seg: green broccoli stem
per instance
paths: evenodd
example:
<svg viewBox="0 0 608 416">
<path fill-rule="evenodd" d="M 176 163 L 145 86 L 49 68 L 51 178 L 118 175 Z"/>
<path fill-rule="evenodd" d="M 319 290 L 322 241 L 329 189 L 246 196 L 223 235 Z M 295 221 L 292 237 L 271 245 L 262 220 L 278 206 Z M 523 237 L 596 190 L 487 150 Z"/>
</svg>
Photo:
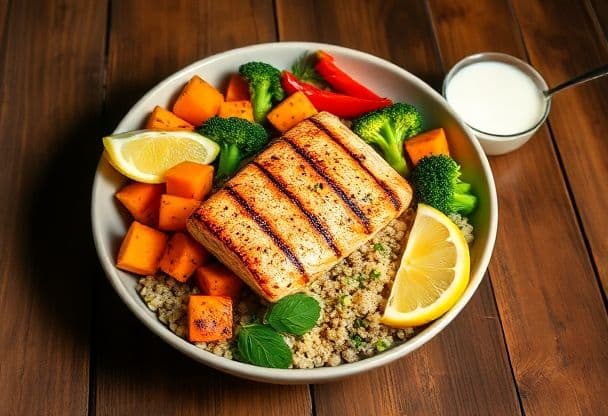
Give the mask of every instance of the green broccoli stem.
<svg viewBox="0 0 608 416">
<path fill-rule="evenodd" d="M 217 178 L 224 179 L 232 175 L 237 169 L 239 165 L 242 158 L 241 153 L 237 145 L 231 144 L 222 144 L 219 157 L 218 169 L 216 174 Z"/>
<path fill-rule="evenodd" d="M 398 146 L 391 146 L 391 150 L 383 155 L 388 163 L 401 175 L 405 177 L 409 174 L 409 170 L 405 159 Z"/>
<path fill-rule="evenodd" d="M 451 207 L 452 211 L 461 214 L 466 215 L 470 214 L 474 210 L 476 206 L 477 200 L 476 196 L 468 193 L 461 193 L 455 192 L 452 200 Z"/>
<path fill-rule="evenodd" d="M 260 124 L 264 123 L 267 114 L 270 110 L 272 106 L 272 96 L 269 90 L 269 85 L 265 83 L 257 86 L 255 90 L 251 94 L 254 117 L 255 122 Z"/>
<path fill-rule="evenodd" d="M 408 176 L 409 171 L 403 152 L 403 141 L 398 139 L 395 135 L 393 128 L 389 125 L 384 125 L 380 130 L 380 135 L 385 138 L 379 143 L 385 159 L 397 172 L 403 176 Z"/>
<path fill-rule="evenodd" d="M 458 179 L 456 184 L 454 185 L 454 189 L 456 193 L 470 193 L 471 187 L 470 183 L 463 182 Z"/>
</svg>

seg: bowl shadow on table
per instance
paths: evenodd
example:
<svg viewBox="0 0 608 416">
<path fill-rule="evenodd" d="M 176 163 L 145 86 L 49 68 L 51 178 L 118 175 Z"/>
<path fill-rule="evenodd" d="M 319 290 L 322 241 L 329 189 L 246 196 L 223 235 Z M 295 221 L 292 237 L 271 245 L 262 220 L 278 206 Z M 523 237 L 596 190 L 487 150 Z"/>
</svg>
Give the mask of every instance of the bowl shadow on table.
<svg viewBox="0 0 608 416">
<path fill-rule="evenodd" d="M 97 315 L 95 323 L 96 333 L 94 337 L 97 361 L 97 394 L 100 401 L 105 389 L 110 389 L 115 393 L 128 388 L 132 385 L 138 385 L 137 390 L 145 393 L 147 398 L 159 406 L 165 406 L 165 402 L 174 402 L 178 396 L 182 407 L 197 407 L 208 410 L 213 401 L 230 407 L 239 405 L 225 403 L 232 400 L 243 401 L 263 400 L 264 393 L 282 396 L 296 390 L 299 386 L 283 386 L 258 383 L 237 378 L 220 372 L 197 362 L 184 355 L 167 344 L 144 326 L 118 298 L 106 278 L 98 280 L 97 310 L 104 312 Z"/>
<path fill-rule="evenodd" d="M 98 139 L 101 129 L 99 114 L 91 113 L 65 128 L 58 127 L 56 131 L 46 133 L 55 146 L 36 163 L 25 168 L 34 170 L 31 193 L 24 198 L 23 207 L 23 263 L 32 268 L 28 274 L 31 293 L 36 302 L 34 307 L 39 308 L 49 330 L 62 332 L 53 336 L 59 339 L 67 338 L 84 348 L 88 348 L 91 311 L 91 293 L 93 277 L 101 271 L 96 258 L 90 224 L 90 194 L 97 157 L 100 153 L 100 143 Z"/>
</svg>

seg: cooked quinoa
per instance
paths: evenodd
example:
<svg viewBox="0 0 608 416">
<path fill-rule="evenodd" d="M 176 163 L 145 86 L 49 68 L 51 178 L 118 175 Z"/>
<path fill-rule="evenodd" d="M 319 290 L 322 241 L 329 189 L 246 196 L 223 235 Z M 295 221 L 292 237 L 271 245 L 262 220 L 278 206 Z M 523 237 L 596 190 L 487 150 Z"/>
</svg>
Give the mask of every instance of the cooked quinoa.
<svg viewBox="0 0 608 416">
<path fill-rule="evenodd" d="M 310 284 L 307 293 L 319 300 L 321 307 L 321 315 L 316 327 L 302 336 L 288 335 L 284 338 L 293 351 L 293 368 L 308 368 L 339 365 L 346 362 L 353 362 L 376 354 L 406 340 L 414 334 L 413 328 L 399 329 L 391 328 L 380 323 L 381 314 L 384 309 L 397 268 L 406 235 L 415 214 L 413 210 L 409 210 L 401 217 L 394 220 L 365 244 L 335 266 L 327 273 Z M 187 283 L 181 283 L 165 275 L 143 277 L 139 281 L 138 292 L 149 308 L 157 313 L 159 320 L 168 326 L 176 335 L 185 338 L 187 334 L 187 309 L 188 297 L 199 292 L 196 287 Z M 234 306 L 235 331 L 241 325 L 261 320 L 268 306 L 266 302 L 247 288 Z M 238 358 L 235 339 L 225 341 L 194 344 L 200 348 L 229 359 Z M 472 227 L 463 216 L 451 218 L 462 230 L 468 242 L 472 241 Z"/>
<path fill-rule="evenodd" d="M 466 242 L 470 245 L 474 240 L 473 230 L 474 230 L 473 226 L 469 223 L 468 218 L 457 213 L 453 213 L 448 215 L 448 216 L 459 228 L 463 234 Z"/>
</svg>

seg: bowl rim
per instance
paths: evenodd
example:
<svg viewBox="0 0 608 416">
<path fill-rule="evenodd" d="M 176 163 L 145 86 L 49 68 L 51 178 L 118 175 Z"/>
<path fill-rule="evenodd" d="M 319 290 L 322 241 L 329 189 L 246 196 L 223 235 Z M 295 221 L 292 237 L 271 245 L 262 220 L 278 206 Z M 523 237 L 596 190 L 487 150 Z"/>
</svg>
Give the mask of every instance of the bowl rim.
<svg viewBox="0 0 608 416">
<path fill-rule="evenodd" d="M 352 58 L 377 65 L 397 74 L 443 103 L 446 111 L 453 117 L 475 149 L 488 184 L 489 192 L 489 218 L 487 244 L 478 259 L 480 277 L 472 276 L 468 286 L 463 295 L 452 308 L 413 337 L 405 342 L 380 354 L 351 363 L 345 363 L 335 367 L 324 367 L 309 369 L 278 369 L 261 367 L 224 358 L 199 348 L 176 335 L 145 308 L 141 307 L 130 294 L 126 286 L 122 283 L 113 259 L 103 255 L 102 227 L 99 220 L 102 213 L 98 211 L 95 202 L 100 184 L 99 172 L 105 162 L 102 154 L 96 170 L 92 189 L 91 214 L 93 237 L 97 254 L 106 275 L 114 289 L 122 300 L 141 322 L 164 341 L 187 356 L 212 368 L 234 375 L 252 380 L 280 384 L 298 384 L 333 381 L 383 366 L 414 351 L 436 336 L 441 331 L 456 317 L 467 304 L 484 278 L 495 244 L 498 222 L 498 210 L 496 190 L 493 176 L 488 160 L 479 143 L 470 133 L 466 124 L 451 108 L 445 99 L 435 90 L 419 78 L 393 63 L 365 52 L 332 44 L 311 42 L 271 42 L 251 45 L 233 49 L 206 57 L 191 64 L 170 75 L 153 87 L 136 102 L 124 116 L 114 131 L 114 134 L 123 131 L 127 121 L 135 110 L 152 95 L 186 73 L 202 65 L 207 65 L 230 56 L 276 48 L 313 50 L 322 49 L 339 53 Z"/>
</svg>

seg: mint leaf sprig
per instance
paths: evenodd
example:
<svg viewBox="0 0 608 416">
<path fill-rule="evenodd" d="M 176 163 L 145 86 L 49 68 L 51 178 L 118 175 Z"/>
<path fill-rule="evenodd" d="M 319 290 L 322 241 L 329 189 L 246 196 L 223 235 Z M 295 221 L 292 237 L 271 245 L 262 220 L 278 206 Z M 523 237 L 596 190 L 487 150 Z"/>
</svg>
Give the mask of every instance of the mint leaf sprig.
<svg viewBox="0 0 608 416">
<path fill-rule="evenodd" d="M 302 335 L 311 330 L 315 325 L 320 316 L 320 305 L 315 299 L 302 293 L 286 296 L 274 305 L 266 317 L 267 322 L 275 329 L 280 332 L 296 335 Z"/>
<path fill-rule="evenodd" d="M 245 361 L 255 365 L 273 368 L 288 368 L 292 361 L 292 351 L 280 333 L 296 335 L 303 335 L 314 327 L 320 316 L 320 305 L 315 299 L 302 293 L 285 296 L 271 308 L 266 317 L 267 324 L 254 323 L 242 326 L 238 332 L 237 345 L 239 356 Z"/>
<path fill-rule="evenodd" d="M 288 368 L 292 361 L 292 352 L 280 334 L 270 327 L 260 324 L 251 324 L 240 327 L 237 343 L 239 354 L 247 362 L 260 366 L 274 368 Z"/>
</svg>

